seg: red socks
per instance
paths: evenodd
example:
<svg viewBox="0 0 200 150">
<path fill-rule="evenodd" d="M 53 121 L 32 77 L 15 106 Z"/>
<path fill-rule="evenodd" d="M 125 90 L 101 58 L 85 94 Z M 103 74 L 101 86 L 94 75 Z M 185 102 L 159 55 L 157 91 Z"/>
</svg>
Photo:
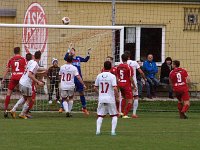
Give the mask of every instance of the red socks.
<svg viewBox="0 0 200 150">
<path fill-rule="evenodd" d="M 132 106 L 132 104 L 130 103 L 128 103 L 125 111 L 124 115 L 127 115 L 129 112 Z"/>
<path fill-rule="evenodd" d="M 177 107 L 179 111 L 180 114 L 181 112 L 183 108 L 183 107 L 182 103 L 178 103 L 177 106 Z"/>
<path fill-rule="evenodd" d="M 5 102 L 4 105 L 4 110 L 7 110 L 8 108 L 8 106 L 10 102 L 10 96 L 6 96 Z"/>
<path fill-rule="evenodd" d="M 29 108 L 27 109 L 31 110 L 34 104 L 34 101 L 32 99 L 29 104 Z"/>
<path fill-rule="evenodd" d="M 126 100 L 124 99 L 122 99 L 121 104 L 121 112 L 124 113 L 126 104 Z"/>
<path fill-rule="evenodd" d="M 188 111 L 189 107 L 189 105 L 187 104 L 185 105 L 184 105 L 181 111 L 182 113 L 186 113 Z"/>
</svg>

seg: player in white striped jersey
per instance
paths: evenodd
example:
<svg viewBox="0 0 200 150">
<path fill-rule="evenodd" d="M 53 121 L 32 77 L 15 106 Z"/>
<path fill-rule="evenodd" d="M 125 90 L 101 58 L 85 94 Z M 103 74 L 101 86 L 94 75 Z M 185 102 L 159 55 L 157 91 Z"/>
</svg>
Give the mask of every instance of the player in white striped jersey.
<svg viewBox="0 0 200 150">
<path fill-rule="evenodd" d="M 67 56 L 66 60 L 67 62 L 68 63 L 60 67 L 59 76 L 60 74 L 61 80 L 60 88 L 61 90 L 61 96 L 63 100 L 63 106 L 66 113 L 66 117 L 71 117 L 71 112 L 73 105 L 73 100 L 75 88 L 74 78 L 77 77 L 77 78 L 83 86 L 85 89 L 86 87 L 81 77 L 80 76 L 76 67 L 72 65 L 73 57 L 74 56 Z"/>
<path fill-rule="evenodd" d="M 34 60 L 30 60 L 28 63 L 26 67 L 26 69 L 19 82 L 19 89 L 24 98 L 25 102 L 26 101 L 23 107 L 22 111 L 19 116 L 20 118 L 27 119 L 26 114 L 27 111 L 29 107 L 29 104 L 32 100 L 32 82 L 34 82 L 38 84 L 40 86 L 44 86 L 44 83 L 36 79 L 35 75 L 37 72 L 37 71 L 39 68 L 38 62 L 40 61 L 41 57 L 41 53 L 40 51 L 36 51 L 34 55 Z"/>
<path fill-rule="evenodd" d="M 146 80 L 144 73 L 141 69 L 139 63 L 138 65 L 137 61 L 130 60 L 130 53 L 128 52 L 124 52 L 129 56 L 129 60 L 127 62 L 128 65 L 133 68 L 134 74 L 133 79 L 136 86 L 137 91 L 136 89 L 136 91 L 133 91 L 134 100 L 133 107 L 133 113 L 132 118 L 138 118 L 137 114 L 136 113 L 138 106 L 138 98 L 139 100 L 138 93 L 138 88 L 136 76 L 136 70 L 138 70 L 140 74 L 141 74 L 143 79 L 144 79 L 145 82 Z"/>
<path fill-rule="evenodd" d="M 117 124 L 118 117 L 118 112 L 116 106 L 116 101 L 119 101 L 119 97 L 116 80 L 116 76 L 111 73 L 110 72 L 111 67 L 111 63 L 110 61 L 106 61 L 104 64 L 104 72 L 100 73 L 97 77 L 95 83 L 95 91 L 99 93 L 97 113 L 98 116 L 97 123 L 96 135 L 99 135 L 103 119 L 103 117 L 105 117 L 108 112 L 111 117 L 112 117 L 112 126 L 111 135 L 116 135 L 115 131 Z"/>
</svg>

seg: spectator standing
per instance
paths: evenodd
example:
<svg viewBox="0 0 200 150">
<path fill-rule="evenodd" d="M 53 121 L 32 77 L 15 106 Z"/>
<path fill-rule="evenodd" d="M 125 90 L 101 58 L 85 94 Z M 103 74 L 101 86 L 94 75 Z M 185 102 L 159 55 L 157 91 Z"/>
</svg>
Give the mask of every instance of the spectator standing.
<svg viewBox="0 0 200 150">
<path fill-rule="evenodd" d="M 52 104 L 52 97 L 54 90 L 54 88 L 55 86 L 56 98 L 57 103 L 60 103 L 59 98 L 60 100 L 59 87 L 59 75 L 60 67 L 58 67 L 58 60 L 55 58 L 54 57 L 52 61 L 52 65 L 48 70 L 48 76 L 50 80 L 50 84 L 49 97 L 49 104 Z"/>
</svg>

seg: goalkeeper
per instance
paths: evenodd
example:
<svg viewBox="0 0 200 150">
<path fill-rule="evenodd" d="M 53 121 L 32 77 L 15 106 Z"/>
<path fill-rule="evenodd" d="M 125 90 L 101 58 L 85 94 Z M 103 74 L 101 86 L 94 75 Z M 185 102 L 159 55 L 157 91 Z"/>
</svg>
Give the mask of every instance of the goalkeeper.
<svg viewBox="0 0 200 150">
<path fill-rule="evenodd" d="M 76 56 L 76 52 L 75 48 L 72 47 L 72 44 L 70 44 L 69 48 L 64 58 L 65 62 L 66 61 L 68 56 L 71 55 L 73 56 L 73 60 L 72 64 L 76 67 L 77 67 L 79 74 L 81 77 L 82 79 L 81 68 L 81 62 L 87 62 L 90 58 L 90 54 L 91 48 L 88 49 L 88 52 L 86 57 L 85 58 L 78 56 Z M 76 89 L 76 92 L 79 92 L 81 102 L 82 106 L 82 111 L 87 115 L 89 115 L 89 113 L 86 107 L 86 100 L 84 94 L 84 88 L 83 86 L 75 76 L 74 80 Z"/>
</svg>

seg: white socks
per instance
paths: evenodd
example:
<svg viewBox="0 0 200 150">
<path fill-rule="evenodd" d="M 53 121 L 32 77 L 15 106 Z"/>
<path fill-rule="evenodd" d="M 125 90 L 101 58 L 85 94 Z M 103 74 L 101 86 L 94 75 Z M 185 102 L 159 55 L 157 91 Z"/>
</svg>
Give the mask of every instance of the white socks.
<svg viewBox="0 0 200 150">
<path fill-rule="evenodd" d="M 66 101 L 64 101 L 63 104 L 64 109 L 66 113 L 69 112 L 68 102 Z"/>
<path fill-rule="evenodd" d="M 117 116 L 113 116 L 115 117 L 112 117 L 112 128 L 111 133 L 115 133 L 115 130 L 117 126 L 118 117 Z"/>
<path fill-rule="evenodd" d="M 68 101 L 68 106 L 69 112 L 71 112 L 73 105 L 73 100 L 69 100 L 71 101 Z"/>
<path fill-rule="evenodd" d="M 24 97 L 21 97 L 14 106 L 11 111 L 14 112 L 15 112 L 19 105 L 23 104 L 25 101 L 24 102 Z"/>
<path fill-rule="evenodd" d="M 71 101 L 66 102 L 68 101 L 64 101 L 63 104 L 64 109 L 66 113 L 69 112 L 71 112 L 73 105 L 73 100 L 69 100 Z"/>
<path fill-rule="evenodd" d="M 96 127 L 97 125 L 96 132 L 98 134 L 99 134 L 101 129 L 103 118 L 102 117 L 98 117 L 98 118 L 96 122 Z M 115 132 L 117 125 L 118 118 L 119 117 L 115 116 L 113 117 L 112 118 L 112 128 L 111 133 L 115 133 Z"/>
<path fill-rule="evenodd" d="M 96 127 L 97 125 L 96 132 L 96 133 L 100 133 L 100 131 L 103 119 L 102 117 L 98 117 L 97 121 L 96 122 Z"/>
<path fill-rule="evenodd" d="M 21 115 L 25 115 L 25 114 L 27 111 L 29 107 L 29 104 L 26 102 L 23 106 L 23 108 L 21 114 Z"/>
<path fill-rule="evenodd" d="M 134 99 L 133 108 L 133 115 L 136 115 L 136 113 L 138 106 L 138 99 Z"/>
</svg>

